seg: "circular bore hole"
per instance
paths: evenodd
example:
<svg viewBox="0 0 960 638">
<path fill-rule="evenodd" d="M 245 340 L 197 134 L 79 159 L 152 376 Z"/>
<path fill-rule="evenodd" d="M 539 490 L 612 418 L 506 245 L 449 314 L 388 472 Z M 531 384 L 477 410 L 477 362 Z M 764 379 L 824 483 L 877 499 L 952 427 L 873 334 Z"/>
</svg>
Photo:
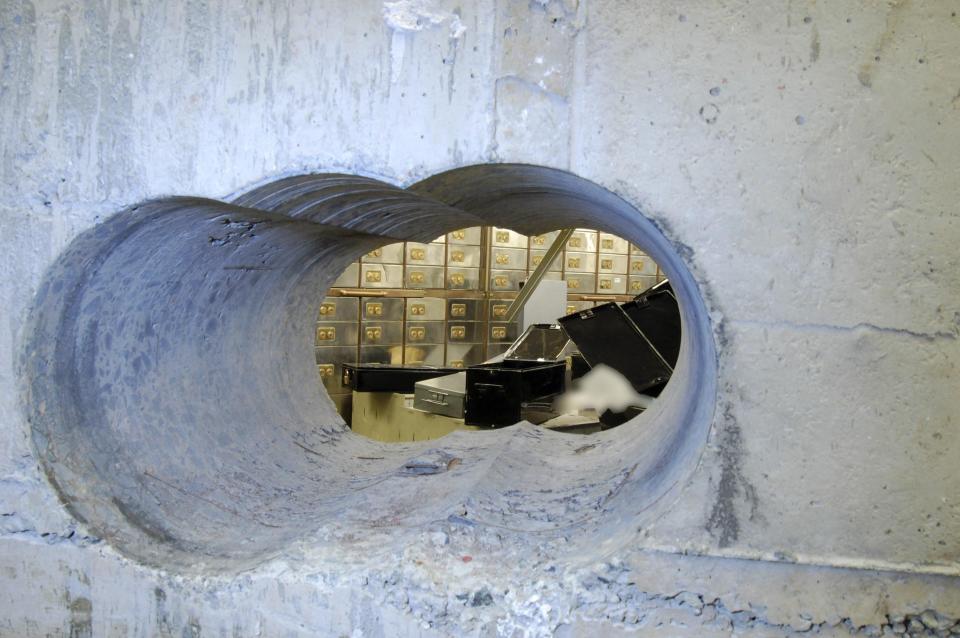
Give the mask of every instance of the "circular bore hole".
<svg viewBox="0 0 960 638">
<path fill-rule="evenodd" d="M 152 201 L 118 214 L 75 239 L 48 272 L 36 296 L 21 363 L 25 410 L 38 459 L 61 499 L 81 523 L 135 560 L 182 571 L 243 569 L 282 553 L 319 550 L 357 564 L 421 541 L 423 529 L 446 525 L 496 530 L 500 543 L 490 554 L 528 551 L 532 539 L 561 560 L 585 559 L 634 539 L 634 531 L 668 505 L 698 462 L 714 411 L 716 368 L 713 334 L 699 290 L 681 255 L 652 222 L 615 194 L 570 173 L 528 165 L 479 165 L 446 172 L 404 190 L 371 179 L 340 175 L 317 175 L 283 179 L 246 193 L 231 203 L 185 198 Z M 613 430 L 573 438 L 526 425 L 475 433 L 455 432 L 438 441 L 389 446 L 352 434 L 316 382 L 313 330 L 322 296 L 342 270 L 375 247 L 398 241 L 427 242 L 450 231 L 485 224 L 533 236 L 557 228 L 595 228 L 633 242 L 660 265 L 675 290 L 681 309 L 683 340 L 672 380 L 649 411 Z"/>
<path fill-rule="evenodd" d="M 428 242 L 399 242 L 376 247 L 342 272 L 320 304 L 315 333 L 316 361 L 321 382 L 353 432 L 383 442 L 409 442 L 437 439 L 455 430 L 476 431 L 527 421 L 561 433 L 590 434 L 621 425 L 651 406 L 668 381 L 680 351 L 680 311 L 668 281 L 655 262 L 638 247 L 617 236 L 588 229 L 559 230 L 527 236 L 505 228 L 480 226 L 455 230 Z"/>
</svg>

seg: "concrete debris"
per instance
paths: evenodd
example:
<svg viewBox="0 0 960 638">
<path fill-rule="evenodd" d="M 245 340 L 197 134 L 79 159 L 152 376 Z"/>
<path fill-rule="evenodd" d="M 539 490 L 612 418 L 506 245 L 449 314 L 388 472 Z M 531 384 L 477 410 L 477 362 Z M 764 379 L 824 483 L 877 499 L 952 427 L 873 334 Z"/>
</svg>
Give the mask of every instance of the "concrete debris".
<svg viewBox="0 0 960 638">
<path fill-rule="evenodd" d="M 388 27 L 395 32 L 416 32 L 437 27 L 444 24 L 448 25 L 450 39 L 456 39 L 462 37 L 466 30 L 458 13 L 442 9 L 442 3 L 435 0 L 394 0 L 383 3 L 383 18 Z"/>
</svg>

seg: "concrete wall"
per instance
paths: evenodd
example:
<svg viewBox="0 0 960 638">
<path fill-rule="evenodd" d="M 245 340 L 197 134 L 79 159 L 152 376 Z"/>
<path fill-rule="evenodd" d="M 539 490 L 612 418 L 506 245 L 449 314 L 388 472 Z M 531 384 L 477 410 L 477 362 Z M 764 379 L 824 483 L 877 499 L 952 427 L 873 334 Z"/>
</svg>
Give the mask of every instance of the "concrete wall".
<svg viewBox="0 0 960 638">
<path fill-rule="evenodd" d="M 843 635 L 859 627 L 946 631 L 960 615 L 960 437 L 957 363 L 960 359 L 960 227 L 960 7 L 951 2 L 631 2 L 398 1 L 394 2 L 251 2 L 111 3 L 4 2 L 0 8 L 0 246 L 0 534 L 0 635 L 158 635 L 395 635 L 611 633 L 623 627 L 704 635 L 751 631 L 764 636 L 811 628 Z M 38 471 L 18 397 L 17 365 L 24 318 L 44 271 L 72 238 L 124 206 L 165 194 L 221 197 L 282 174 L 339 169 L 405 184 L 458 165 L 500 161 L 527 162 L 567 169 L 616 191 L 655 220 L 686 256 L 713 314 L 720 353 L 720 395 L 713 431 L 697 472 L 658 524 L 627 531 L 629 550 L 597 551 L 594 566 L 572 568 L 535 545 L 512 566 L 484 561 L 485 547 L 498 542 L 494 532 L 431 530 L 406 552 L 372 566 L 340 539 L 285 556 L 239 577 L 185 577 L 135 566 L 68 517 Z"/>
</svg>

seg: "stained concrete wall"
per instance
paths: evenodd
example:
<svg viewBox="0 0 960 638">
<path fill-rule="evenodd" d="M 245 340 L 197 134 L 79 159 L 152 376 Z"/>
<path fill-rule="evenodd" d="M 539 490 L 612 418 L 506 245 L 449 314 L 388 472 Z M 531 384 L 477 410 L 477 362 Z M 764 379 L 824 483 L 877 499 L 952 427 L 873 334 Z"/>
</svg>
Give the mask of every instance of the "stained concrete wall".
<svg viewBox="0 0 960 638">
<path fill-rule="evenodd" d="M 862 626 L 946 630 L 960 614 L 960 494 L 957 363 L 960 358 L 960 270 L 956 248 L 960 178 L 960 7 L 950 2 L 750 3 L 512 2 L 399 1 L 382 3 L 4 3 L 0 9 L 0 143 L 2 151 L 0 413 L 1 634 L 84 634 L 414 635 L 614 632 L 619 627 L 723 635 L 734 629 L 768 636 L 811 627 L 841 635 Z M 457 529 L 424 531 L 423 542 L 383 564 L 371 565 L 339 543 L 277 559 L 241 577 L 184 577 L 134 566 L 67 516 L 38 470 L 18 396 L 17 364 L 24 318 L 42 274 L 71 238 L 126 205 L 170 193 L 221 197 L 282 174 L 339 168 L 404 185 L 449 167 L 491 161 L 529 162 L 567 169 L 613 190 L 652 216 L 686 256 L 714 315 L 722 386 L 713 430 L 697 471 L 658 524 L 628 533 L 631 549 L 597 553 L 595 567 L 571 569 L 535 545 L 512 566 L 484 562 L 484 549 L 497 535 Z"/>
</svg>

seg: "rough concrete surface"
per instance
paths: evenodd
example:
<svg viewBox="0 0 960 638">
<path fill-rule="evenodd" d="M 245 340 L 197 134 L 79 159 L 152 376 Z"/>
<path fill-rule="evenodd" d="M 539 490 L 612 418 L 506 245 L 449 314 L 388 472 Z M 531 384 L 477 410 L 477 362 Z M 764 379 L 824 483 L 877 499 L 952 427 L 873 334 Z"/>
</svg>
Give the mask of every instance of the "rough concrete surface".
<svg viewBox="0 0 960 638">
<path fill-rule="evenodd" d="M 0 544 L 0 635 L 387 635 L 829 635 L 945 635 L 960 633 L 960 492 L 957 373 L 960 351 L 960 267 L 957 250 L 960 182 L 960 8 L 948 0 L 824 3 L 530 1 L 252 2 L 9 2 L 0 3 L 0 243 Z M 350 521 L 326 536 L 310 534 L 240 574 L 141 566 L 68 514 L 40 469 L 22 399 L 27 317 L 44 276 L 71 241 L 118 211 L 146 200 L 179 194 L 223 200 L 286 175 L 339 170 L 405 186 L 454 167 L 488 162 L 525 162 L 568 170 L 613 192 L 648 215 L 684 259 L 709 311 L 718 355 L 717 404 L 705 449 L 686 479 L 642 526 L 623 515 L 605 523 L 609 541 L 578 546 L 576 560 L 558 546 L 578 539 L 525 537 L 460 518 L 422 521 L 402 532 L 403 548 L 378 551 L 384 520 L 362 537 Z"/>
</svg>

